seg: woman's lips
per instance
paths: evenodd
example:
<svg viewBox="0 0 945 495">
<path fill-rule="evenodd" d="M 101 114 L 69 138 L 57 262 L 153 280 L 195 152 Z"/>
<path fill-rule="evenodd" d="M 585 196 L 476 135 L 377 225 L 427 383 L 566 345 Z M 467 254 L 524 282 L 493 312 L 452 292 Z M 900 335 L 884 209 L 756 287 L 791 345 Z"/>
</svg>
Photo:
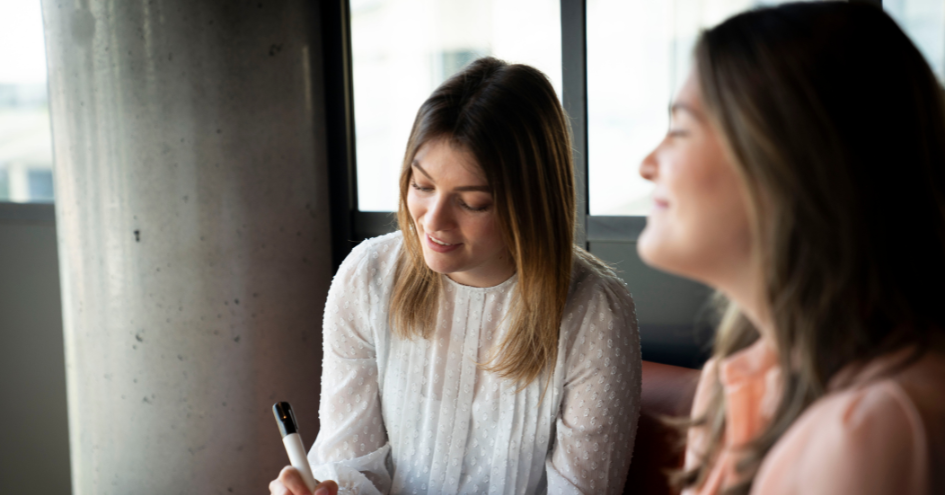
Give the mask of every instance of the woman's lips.
<svg viewBox="0 0 945 495">
<path fill-rule="evenodd" d="M 447 245 L 441 244 L 433 240 L 434 238 L 428 234 L 426 234 L 425 237 L 429 248 L 436 252 L 442 253 L 446 253 L 454 250 L 463 244 L 462 243 L 458 243 Z"/>
<path fill-rule="evenodd" d="M 654 198 L 653 201 L 653 207 L 657 209 L 664 209 L 668 208 L 669 204 L 667 200 L 659 198 Z"/>
</svg>

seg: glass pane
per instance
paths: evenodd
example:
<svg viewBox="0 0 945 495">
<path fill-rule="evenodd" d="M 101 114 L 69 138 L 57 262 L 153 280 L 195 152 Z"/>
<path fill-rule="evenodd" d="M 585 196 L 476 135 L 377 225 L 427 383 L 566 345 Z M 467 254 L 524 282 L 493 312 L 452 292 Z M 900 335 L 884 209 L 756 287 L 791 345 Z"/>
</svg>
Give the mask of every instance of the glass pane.
<svg viewBox="0 0 945 495">
<path fill-rule="evenodd" d="M 33 169 L 28 172 L 28 186 L 30 198 L 34 201 L 52 201 L 54 196 L 53 185 L 53 178 L 51 170 Z"/>
<path fill-rule="evenodd" d="M 472 2 L 467 0 L 351 0 L 351 24 L 358 194 L 359 209 L 363 211 L 392 211 L 397 209 L 398 177 L 411 126 L 420 105 L 441 82 L 477 57 L 489 55 L 511 62 L 532 65 L 546 73 L 560 96 L 561 86 L 560 0 L 497 0 Z"/>
<path fill-rule="evenodd" d="M 46 64 L 40 0 L 0 1 L 0 201 L 29 202 L 48 202 L 53 200 L 52 177 L 52 145 L 47 101 Z"/>
<path fill-rule="evenodd" d="M 644 0 L 587 0 L 589 185 L 591 215 L 646 215 L 650 208 L 651 184 L 638 176 L 638 167 L 643 158 L 659 143 L 668 125 L 668 105 L 688 73 L 694 43 L 701 29 L 715 25 L 731 15 L 755 6 L 776 4 L 784 1 L 730 0 L 677 0 L 673 2 Z"/>
<path fill-rule="evenodd" d="M 945 80 L 945 0 L 883 0 L 883 7 L 888 14 L 895 19 L 924 55 L 941 82 Z"/>
</svg>

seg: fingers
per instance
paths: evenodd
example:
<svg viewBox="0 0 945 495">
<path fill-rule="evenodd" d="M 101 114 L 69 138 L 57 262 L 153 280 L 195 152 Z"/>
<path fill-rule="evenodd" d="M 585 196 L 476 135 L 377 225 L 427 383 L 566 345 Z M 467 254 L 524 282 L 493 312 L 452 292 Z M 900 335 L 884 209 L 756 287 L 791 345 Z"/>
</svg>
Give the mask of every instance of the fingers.
<svg viewBox="0 0 945 495">
<path fill-rule="evenodd" d="M 269 485 L 270 495 L 289 495 L 287 488 L 277 479 L 272 481 L 271 481 Z"/>
<path fill-rule="evenodd" d="M 294 468 L 290 466 L 286 466 L 281 471 L 277 479 L 270 483 L 270 489 L 271 495 L 312 495 L 305 484 L 299 472 Z M 337 485 L 335 489 L 337 492 Z"/>
<path fill-rule="evenodd" d="M 316 486 L 314 493 L 316 495 L 337 495 L 338 489 L 338 485 L 334 481 L 328 480 L 330 481 L 325 481 Z"/>
</svg>

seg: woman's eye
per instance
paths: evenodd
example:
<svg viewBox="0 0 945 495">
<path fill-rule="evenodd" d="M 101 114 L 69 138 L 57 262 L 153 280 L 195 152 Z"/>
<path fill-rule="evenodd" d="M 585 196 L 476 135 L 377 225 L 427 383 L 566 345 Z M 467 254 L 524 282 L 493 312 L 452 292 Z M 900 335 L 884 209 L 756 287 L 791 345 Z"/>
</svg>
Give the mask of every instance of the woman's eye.
<svg viewBox="0 0 945 495">
<path fill-rule="evenodd" d="M 676 128 L 672 128 L 668 130 L 667 135 L 671 137 L 684 137 L 688 135 L 688 131 L 687 131 L 683 129 Z"/>
<path fill-rule="evenodd" d="M 460 202 L 461 206 L 466 209 L 470 211 L 477 212 L 483 212 L 488 210 L 489 209 L 489 205 L 484 206 L 480 207 L 473 207 L 469 205 L 464 202 Z"/>
<path fill-rule="evenodd" d="M 423 187 L 416 183 L 417 182 L 412 182 L 411 185 L 414 189 L 419 191 L 426 192 L 431 190 L 431 188 L 427 187 Z"/>
</svg>

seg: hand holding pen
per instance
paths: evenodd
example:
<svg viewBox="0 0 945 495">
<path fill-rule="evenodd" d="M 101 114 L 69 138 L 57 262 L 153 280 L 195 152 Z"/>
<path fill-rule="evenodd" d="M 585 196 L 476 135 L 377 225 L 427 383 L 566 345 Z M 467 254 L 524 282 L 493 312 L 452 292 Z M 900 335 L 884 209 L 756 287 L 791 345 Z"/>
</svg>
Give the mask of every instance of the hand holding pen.
<svg viewBox="0 0 945 495">
<path fill-rule="evenodd" d="M 279 474 L 278 478 L 270 483 L 269 487 L 271 495 L 312 495 L 313 491 L 308 488 L 302 476 L 298 470 L 291 466 L 285 466 Z M 338 489 L 338 485 L 333 481 L 325 481 L 315 486 L 314 495 L 337 495 Z"/>
<path fill-rule="evenodd" d="M 334 481 L 319 482 L 314 478 L 304 450 L 304 446 L 298 431 L 298 426 L 290 405 L 286 402 L 280 402 L 273 405 L 273 412 L 283 438 L 283 442 L 285 446 L 292 465 L 284 467 L 277 478 L 269 484 L 270 495 L 337 495 L 338 487 Z"/>
</svg>

